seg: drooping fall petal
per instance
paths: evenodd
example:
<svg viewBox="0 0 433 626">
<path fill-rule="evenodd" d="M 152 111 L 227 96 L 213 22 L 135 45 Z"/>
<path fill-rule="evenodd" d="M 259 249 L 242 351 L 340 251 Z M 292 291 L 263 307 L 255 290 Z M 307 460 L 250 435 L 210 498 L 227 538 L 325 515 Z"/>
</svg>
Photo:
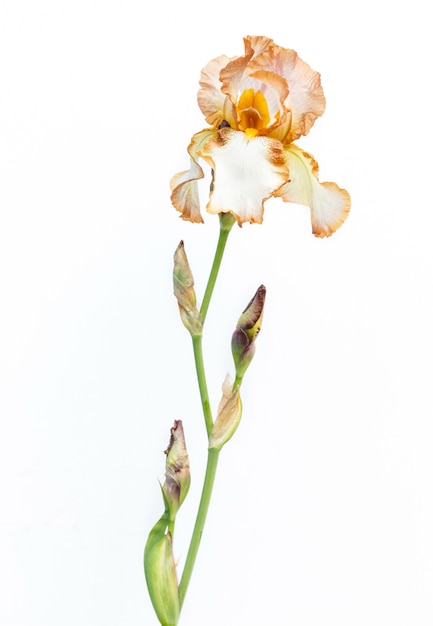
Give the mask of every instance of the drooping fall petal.
<svg viewBox="0 0 433 626">
<path fill-rule="evenodd" d="M 339 188 L 337 184 L 332 182 L 320 183 L 318 179 L 318 164 L 310 154 L 292 144 L 285 148 L 286 160 L 289 170 L 289 181 L 278 190 L 275 195 L 281 197 L 285 201 L 305 205 L 310 207 L 313 234 L 318 237 L 327 237 L 331 235 L 342 225 L 350 210 L 350 195 L 346 190 Z"/>
<path fill-rule="evenodd" d="M 246 222 L 255 223 L 261 223 L 263 218 L 263 204 L 265 200 L 273 195 L 288 179 L 288 174 L 283 147 L 279 141 L 259 136 L 251 137 L 247 134 L 227 128 L 223 128 L 212 138 L 204 144 L 199 153 L 211 165 L 215 172 L 214 187 L 206 210 L 211 213 L 230 212 L 236 217 L 239 225 Z"/>
<path fill-rule="evenodd" d="M 175 208 L 180 212 L 183 219 L 193 222 L 202 223 L 203 219 L 201 215 L 200 208 L 197 180 L 203 178 L 204 174 L 202 169 L 198 163 L 198 152 L 204 143 L 215 135 L 216 131 L 213 129 L 206 129 L 195 134 L 192 139 L 188 149 L 191 158 L 190 169 L 179 173 L 172 177 L 170 182 L 171 194 L 171 200 Z"/>
</svg>

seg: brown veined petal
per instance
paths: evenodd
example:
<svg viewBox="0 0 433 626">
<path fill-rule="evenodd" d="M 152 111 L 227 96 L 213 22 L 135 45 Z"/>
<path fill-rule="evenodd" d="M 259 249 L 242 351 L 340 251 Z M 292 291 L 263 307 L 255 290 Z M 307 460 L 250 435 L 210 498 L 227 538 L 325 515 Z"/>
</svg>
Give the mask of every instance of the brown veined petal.
<svg viewBox="0 0 433 626">
<path fill-rule="evenodd" d="M 203 178 L 204 174 L 202 169 L 198 163 L 199 151 L 203 144 L 215 135 L 216 131 L 213 129 L 206 129 L 195 134 L 192 139 L 188 149 L 191 159 L 191 165 L 189 170 L 181 172 L 173 176 L 170 182 L 171 194 L 171 201 L 174 206 L 181 214 L 182 219 L 193 222 L 199 223 L 204 222 L 200 212 L 200 207 L 197 180 Z"/>
<path fill-rule="evenodd" d="M 232 105 L 228 107 L 226 102 L 227 97 L 221 90 L 220 71 L 229 63 L 231 59 L 224 55 L 211 60 L 202 70 L 200 80 L 200 89 L 197 97 L 199 106 L 204 115 L 207 122 L 214 126 L 218 126 L 224 119 L 232 125 L 235 117 Z"/>
<path fill-rule="evenodd" d="M 251 137 L 246 133 L 235 131 L 229 128 L 224 128 L 217 132 L 214 137 L 204 144 L 199 153 L 211 166 L 214 171 L 214 187 L 206 210 L 211 213 L 231 212 L 241 226 L 244 222 L 261 223 L 263 219 L 264 201 L 273 195 L 288 179 L 288 171 L 285 161 L 285 156 L 282 144 L 277 140 L 259 136 Z"/>
<path fill-rule="evenodd" d="M 350 210 L 351 201 L 349 193 L 332 182 L 320 183 L 318 179 L 318 164 L 311 155 L 303 151 L 293 144 L 285 148 L 286 160 L 289 170 L 289 181 L 277 191 L 276 196 L 282 197 L 284 201 L 305 205 L 310 207 L 313 234 L 317 237 L 327 237 L 333 234 L 344 222 Z"/>
<path fill-rule="evenodd" d="M 248 68 L 248 73 L 257 73 L 261 70 L 275 73 L 285 78 L 288 84 L 289 92 L 284 102 L 284 107 L 292 111 L 292 125 L 286 143 L 294 141 L 302 135 L 307 135 L 317 117 L 321 116 L 325 110 L 326 102 L 321 83 L 320 74 L 311 69 L 309 65 L 302 60 L 294 50 L 286 49 L 273 45 L 252 60 Z"/>
</svg>

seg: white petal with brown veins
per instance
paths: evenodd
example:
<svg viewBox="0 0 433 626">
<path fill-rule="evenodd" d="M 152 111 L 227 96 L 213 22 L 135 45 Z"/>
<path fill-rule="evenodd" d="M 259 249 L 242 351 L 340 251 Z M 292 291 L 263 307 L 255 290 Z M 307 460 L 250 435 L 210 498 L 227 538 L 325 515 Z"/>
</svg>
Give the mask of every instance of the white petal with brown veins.
<svg viewBox="0 0 433 626">
<path fill-rule="evenodd" d="M 285 161 L 285 156 L 282 144 L 277 140 L 259 136 L 249 137 L 247 133 L 236 131 L 229 128 L 223 128 L 212 139 L 205 143 L 199 153 L 211 166 L 214 171 L 214 188 L 210 196 L 210 200 L 206 208 L 209 213 L 231 212 L 236 218 L 239 225 L 246 222 L 255 223 L 261 223 L 263 218 L 263 207 L 264 201 L 273 195 L 288 179 L 288 171 Z"/>
</svg>

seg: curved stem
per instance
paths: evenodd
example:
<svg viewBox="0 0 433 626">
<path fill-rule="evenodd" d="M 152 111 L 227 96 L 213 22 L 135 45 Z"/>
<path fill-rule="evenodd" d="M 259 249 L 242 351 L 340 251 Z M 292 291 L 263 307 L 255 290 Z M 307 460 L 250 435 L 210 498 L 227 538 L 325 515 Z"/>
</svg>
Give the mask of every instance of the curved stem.
<svg viewBox="0 0 433 626">
<path fill-rule="evenodd" d="M 219 454 L 219 450 L 208 449 L 208 459 L 202 493 L 194 529 L 181 579 L 179 585 L 179 594 L 180 608 L 182 608 L 183 603 L 193 570 L 201 539 L 203 532 L 208 510 L 213 487 L 215 478 Z"/>
</svg>

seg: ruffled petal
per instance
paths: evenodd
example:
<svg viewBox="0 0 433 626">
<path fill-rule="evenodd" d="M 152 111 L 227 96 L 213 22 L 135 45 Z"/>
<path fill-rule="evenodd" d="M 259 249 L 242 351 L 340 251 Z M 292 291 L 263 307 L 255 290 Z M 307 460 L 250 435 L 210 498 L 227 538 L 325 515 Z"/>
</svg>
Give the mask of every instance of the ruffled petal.
<svg viewBox="0 0 433 626">
<path fill-rule="evenodd" d="M 250 87 L 250 86 L 254 87 L 256 91 L 261 91 L 266 98 L 270 111 L 274 116 L 278 114 L 282 115 L 286 110 L 284 106 L 284 102 L 288 95 L 289 91 L 286 79 L 272 72 L 264 70 L 250 73 L 249 76 L 245 76 L 242 87 Z"/>
<path fill-rule="evenodd" d="M 229 57 L 223 55 L 212 60 L 202 69 L 200 80 L 200 89 L 197 97 L 199 106 L 204 115 L 207 122 L 213 126 L 217 126 L 225 119 L 230 122 L 227 118 L 227 107 L 226 103 L 227 97 L 221 90 L 220 72 L 230 61 Z M 233 111 L 230 117 L 234 118 Z"/>
<path fill-rule="evenodd" d="M 236 104 L 238 96 L 241 90 L 241 85 L 247 66 L 255 51 L 249 47 L 248 50 L 246 45 L 246 52 L 244 56 L 236 57 L 229 62 L 225 67 L 221 69 L 220 76 L 220 80 L 222 84 L 221 91 L 228 96 L 233 104 L 234 106 Z"/>
<path fill-rule="evenodd" d="M 245 54 L 253 58 L 260 54 L 274 44 L 273 40 L 264 36 L 248 36 L 244 38 Z M 253 51 L 253 55 L 249 55 L 251 50 Z"/>
<path fill-rule="evenodd" d="M 284 107 L 292 111 L 292 125 L 289 134 L 286 139 L 286 143 L 291 142 L 308 133 L 317 118 L 324 113 L 326 104 L 319 73 L 312 70 L 309 65 L 302 60 L 294 50 L 282 48 L 274 44 L 270 46 L 252 60 L 248 66 L 248 73 L 258 75 L 262 72 L 271 72 L 282 77 L 287 81 L 289 92 L 284 102 Z"/>
<path fill-rule="evenodd" d="M 327 237 L 333 234 L 344 222 L 350 210 L 351 201 L 349 193 L 332 182 L 320 183 L 318 179 L 318 164 L 311 155 L 303 151 L 293 144 L 285 148 L 286 162 L 289 169 L 289 181 L 274 194 L 281 197 L 285 201 L 309 206 L 311 211 L 312 231 L 316 237 Z"/>
<path fill-rule="evenodd" d="M 286 54 L 283 54 L 283 71 L 289 86 L 289 94 L 284 104 L 292 111 L 292 124 L 289 136 L 286 140 L 291 142 L 296 140 L 302 135 L 308 134 L 316 119 L 324 113 L 326 105 L 326 101 L 321 83 L 320 73 L 313 71 L 295 52 L 295 56 Z"/>
<path fill-rule="evenodd" d="M 245 52 L 243 56 L 236 57 L 229 62 L 225 67 L 221 69 L 220 75 L 220 79 L 222 83 L 221 91 L 229 96 L 233 104 L 236 104 L 240 92 L 252 85 L 244 84 L 245 78 L 245 73 L 252 59 L 257 55 L 262 53 L 269 46 L 273 44 L 273 40 L 262 36 L 244 37 Z"/>
<path fill-rule="evenodd" d="M 277 140 L 259 136 L 251 137 L 247 134 L 227 128 L 223 128 L 204 144 L 199 153 L 211 166 L 214 171 L 214 184 L 206 210 L 211 213 L 231 212 L 241 226 L 244 222 L 261 223 L 263 219 L 264 201 L 273 195 L 288 179 L 288 171 L 285 161 L 285 154 L 282 144 Z"/>
<path fill-rule="evenodd" d="M 213 129 L 206 129 L 195 134 L 192 139 L 188 149 L 191 159 L 191 165 L 189 170 L 177 174 L 173 176 L 170 182 L 172 204 L 181 214 L 182 219 L 198 223 L 204 222 L 200 212 L 200 207 L 197 180 L 203 178 L 204 174 L 202 169 L 198 163 L 199 151 L 202 146 L 215 135 L 216 131 Z"/>
<path fill-rule="evenodd" d="M 251 60 L 262 53 L 269 46 L 274 43 L 271 39 L 264 37 L 248 37 L 244 39 L 245 45 L 245 56 L 237 57 L 230 61 L 220 72 L 221 91 L 228 96 L 231 106 L 229 114 L 236 115 L 236 108 L 240 94 L 251 88 L 256 92 L 260 92 L 265 96 L 271 117 L 271 122 L 268 127 L 268 131 L 280 125 L 285 121 L 287 110 L 283 104 L 288 94 L 288 85 L 284 77 L 261 66 L 255 67 Z M 232 118 L 227 115 L 223 118 L 229 121 L 231 128 L 239 129 L 240 119 L 238 114 L 233 124 Z"/>
<path fill-rule="evenodd" d="M 240 93 L 250 87 L 254 87 L 259 90 L 261 87 L 248 81 L 248 73 L 246 74 L 247 69 L 251 61 L 257 54 L 261 54 L 269 45 L 273 44 L 273 40 L 262 36 L 256 36 L 252 37 L 244 37 L 245 54 L 234 58 L 220 71 L 221 91 L 228 96 L 233 105 L 235 107 Z"/>
</svg>

